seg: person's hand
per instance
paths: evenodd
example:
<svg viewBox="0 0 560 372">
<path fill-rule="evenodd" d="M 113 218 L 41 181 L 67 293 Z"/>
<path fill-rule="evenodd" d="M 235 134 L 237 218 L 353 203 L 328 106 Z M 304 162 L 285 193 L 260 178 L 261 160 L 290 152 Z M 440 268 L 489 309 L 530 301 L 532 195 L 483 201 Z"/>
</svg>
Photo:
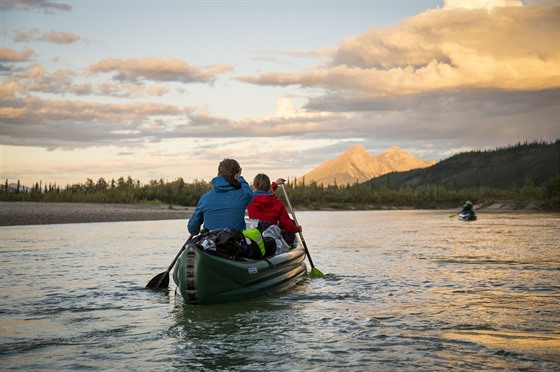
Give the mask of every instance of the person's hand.
<svg viewBox="0 0 560 372">
<path fill-rule="evenodd" d="M 295 226 L 299 227 L 300 232 L 302 232 L 302 226 L 301 225 L 297 225 Z"/>
<path fill-rule="evenodd" d="M 277 185 L 281 185 L 284 184 L 286 180 L 282 178 L 279 178 L 275 181 Z"/>
</svg>

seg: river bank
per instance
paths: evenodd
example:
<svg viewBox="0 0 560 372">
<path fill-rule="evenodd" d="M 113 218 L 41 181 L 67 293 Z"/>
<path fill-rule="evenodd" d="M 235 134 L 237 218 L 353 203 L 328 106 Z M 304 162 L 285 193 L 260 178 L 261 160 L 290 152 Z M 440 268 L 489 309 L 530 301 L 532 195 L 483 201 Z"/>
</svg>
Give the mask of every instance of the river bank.
<svg viewBox="0 0 560 372">
<path fill-rule="evenodd" d="M 0 226 L 37 225 L 54 224 L 103 222 L 132 221 L 154 220 L 187 219 L 193 214 L 194 207 L 160 205 L 99 203 L 66 203 L 32 202 L 0 202 Z M 502 201 L 487 205 L 475 205 L 475 211 L 536 211 L 541 209 L 531 203 L 520 203 L 512 201 Z M 363 209 L 382 210 L 412 210 L 417 209 L 412 207 L 373 207 Z M 321 208 L 320 210 L 328 211 L 343 210 L 356 210 L 352 208 Z M 312 210 L 308 208 L 299 208 L 296 210 Z"/>
<path fill-rule="evenodd" d="M 298 207 L 297 210 L 314 211 L 342 211 L 347 210 L 351 211 L 356 210 L 383 210 L 387 211 L 396 210 L 420 210 L 424 209 L 443 210 L 448 210 L 461 209 L 462 205 L 458 205 L 454 208 L 441 206 L 426 208 L 402 205 L 395 206 L 387 205 L 370 205 L 366 204 L 357 206 L 349 203 L 347 204 L 337 204 L 334 206 L 308 207 L 310 206 Z M 505 211 L 528 211 L 553 212 L 555 211 L 545 205 L 538 205 L 532 202 L 509 200 L 494 201 L 496 202 L 475 204 L 473 208 L 477 211 Z"/>
<path fill-rule="evenodd" d="M 187 219 L 192 215 L 194 207 L 135 204 L 69 203 L 25 202 L 0 202 L 0 226 L 37 225 L 52 224 L 104 222 L 129 221 Z"/>
</svg>

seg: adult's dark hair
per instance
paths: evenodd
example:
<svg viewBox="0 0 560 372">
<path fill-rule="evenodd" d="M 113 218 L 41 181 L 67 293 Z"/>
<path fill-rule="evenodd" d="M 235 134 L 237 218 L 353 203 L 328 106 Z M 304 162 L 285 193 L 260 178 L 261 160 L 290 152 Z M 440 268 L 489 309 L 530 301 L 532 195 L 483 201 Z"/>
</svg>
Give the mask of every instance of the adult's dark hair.
<svg viewBox="0 0 560 372">
<path fill-rule="evenodd" d="M 225 178 L 232 178 L 237 174 L 241 172 L 241 168 L 239 164 L 236 160 L 232 159 L 228 159 L 226 158 L 221 161 L 218 167 L 218 175 L 222 176 Z"/>
<path fill-rule="evenodd" d="M 269 177 L 265 174 L 261 173 L 256 175 L 253 181 L 253 186 L 256 190 L 265 191 L 269 191 L 271 184 Z"/>
</svg>

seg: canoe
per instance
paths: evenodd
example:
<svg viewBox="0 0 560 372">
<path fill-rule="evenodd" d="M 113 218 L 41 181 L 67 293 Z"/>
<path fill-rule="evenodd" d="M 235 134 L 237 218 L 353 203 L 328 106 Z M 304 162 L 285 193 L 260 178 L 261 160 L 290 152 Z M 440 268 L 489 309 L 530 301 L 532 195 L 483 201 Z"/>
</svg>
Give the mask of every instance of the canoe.
<svg viewBox="0 0 560 372">
<path fill-rule="evenodd" d="M 477 220 L 477 218 L 476 214 L 469 212 L 461 212 L 459 215 L 459 219 L 463 221 L 472 221 Z"/>
<path fill-rule="evenodd" d="M 303 248 L 295 248 L 285 253 L 272 256 L 262 260 L 252 260 L 238 261 L 218 256 L 205 252 L 200 245 L 189 243 L 178 259 L 173 274 L 173 279 L 185 303 L 190 304 L 210 304 L 239 301 L 287 289 L 295 285 L 306 274 L 305 253 Z"/>
</svg>

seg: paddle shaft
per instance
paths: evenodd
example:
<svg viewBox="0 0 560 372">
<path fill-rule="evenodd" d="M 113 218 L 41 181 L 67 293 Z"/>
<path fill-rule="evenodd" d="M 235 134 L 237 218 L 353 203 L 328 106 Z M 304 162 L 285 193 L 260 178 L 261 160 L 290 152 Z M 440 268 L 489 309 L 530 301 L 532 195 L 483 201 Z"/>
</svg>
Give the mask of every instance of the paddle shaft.
<svg viewBox="0 0 560 372">
<path fill-rule="evenodd" d="M 185 249 L 187 245 L 191 240 L 193 237 L 193 235 L 190 235 L 186 242 L 185 242 L 180 250 L 172 262 L 166 270 L 166 271 L 157 275 L 146 285 L 147 288 L 158 289 L 159 289 L 163 281 L 168 283 L 168 281 L 169 273 L 177 261 L 179 257 Z"/>
<path fill-rule="evenodd" d="M 287 193 L 283 184 L 281 184 L 282 188 L 284 194 L 294 221 L 296 225 L 299 225 L 295 214 L 289 199 Z M 303 245 L 307 256 L 312 268 L 314 268 L 314 265 L 305 241 L 303 235 L 301 231 L 298 232 L 301 241 Z"/>
<path fill-rule="evenodd" d="M 170 265 L 167 269 L 166 272 L 169 273 L 172 268 L 175 264 L 181 254 L 185 249 L 187 245 L 190 241 L 192 239 L 193 235 L 190 235 L 186 242 L 184 244 L 179 252 L 175 257 L 171 264 Z"/>
</svg>

